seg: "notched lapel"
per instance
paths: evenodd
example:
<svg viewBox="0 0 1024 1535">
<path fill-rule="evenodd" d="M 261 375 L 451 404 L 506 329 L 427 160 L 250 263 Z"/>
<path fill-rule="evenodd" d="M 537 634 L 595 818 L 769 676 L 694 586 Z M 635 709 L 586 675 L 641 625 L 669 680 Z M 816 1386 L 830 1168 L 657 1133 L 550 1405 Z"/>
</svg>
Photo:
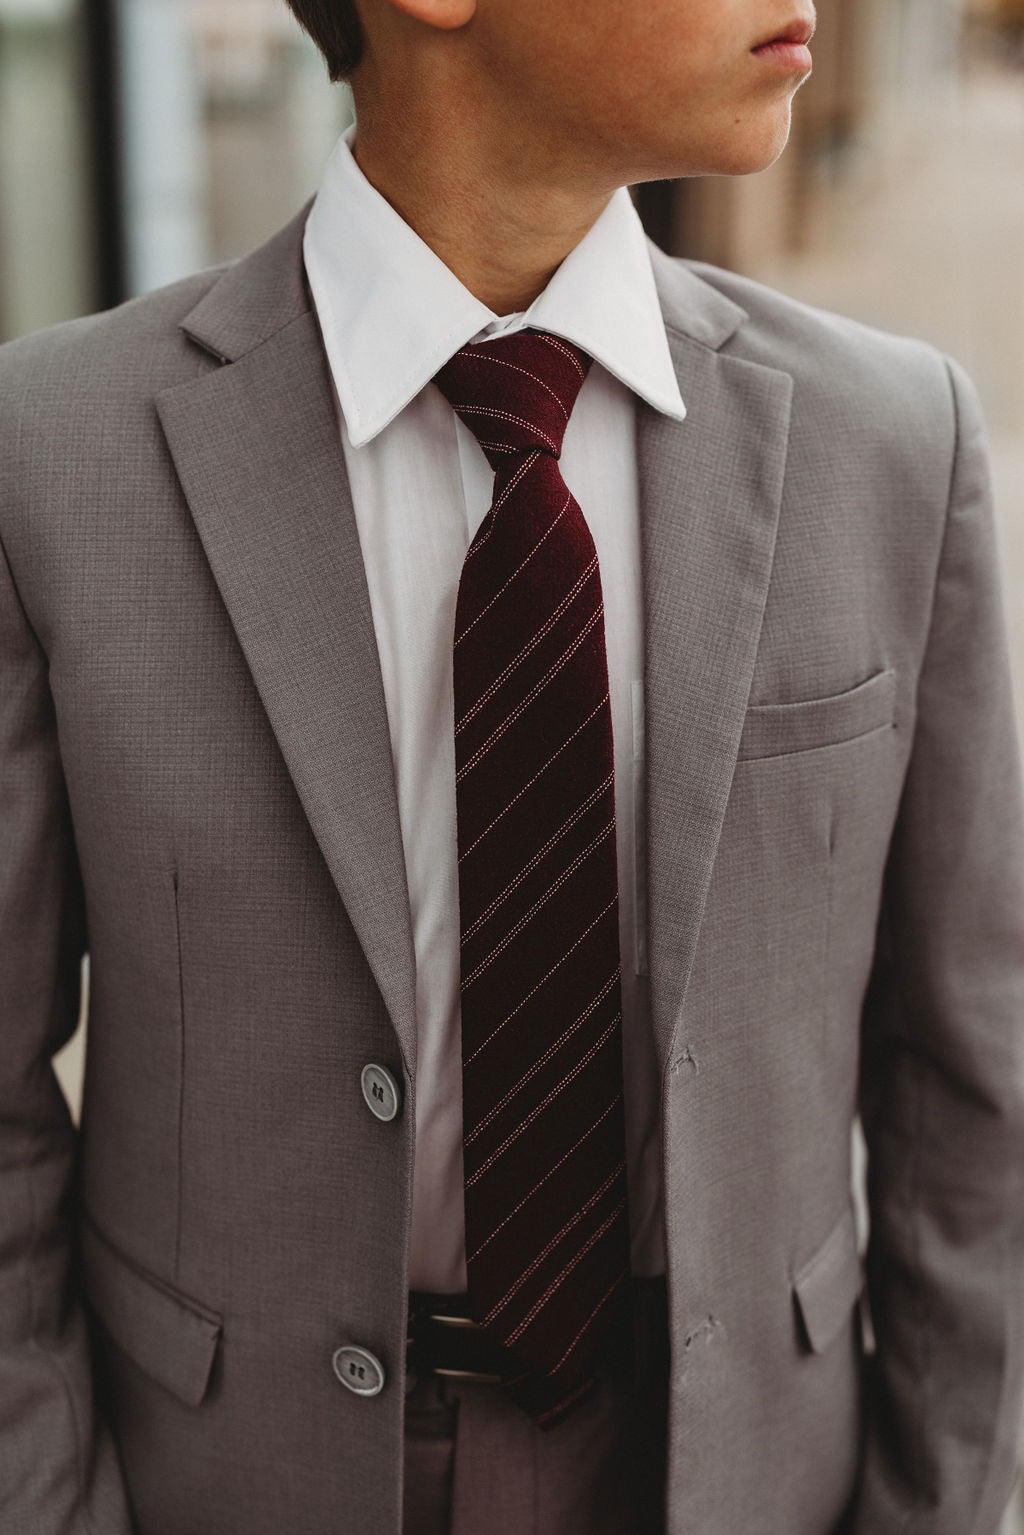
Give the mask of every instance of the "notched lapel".
<svg viewBox="0 0 1024 1535">
<path fill-rule="evenodd" d="M 229 365 L 162 393 L 157 402 L 163 428 L 201 540 L 298 794 L 384 998 L 410 1075 L 415 1069 L 415 978 L 412 930 L 385 700 L 364 568 L 324 356 L 313 314 L 306 308 Z"/>
<path fill-rule="evenodd" d="M 792 380 L 789 375 L 715 350 L 671 329 L 670 345 L 688 415 L 681 424 L 640 405 L 638 432 L 645 609 L 649 918 L 650 969 L 655 1043 L 662 1073 L 671 1056 L 676 1027 L 691 968 L 735 766 L 771 572 L 787 453 Z"/>
</svg>

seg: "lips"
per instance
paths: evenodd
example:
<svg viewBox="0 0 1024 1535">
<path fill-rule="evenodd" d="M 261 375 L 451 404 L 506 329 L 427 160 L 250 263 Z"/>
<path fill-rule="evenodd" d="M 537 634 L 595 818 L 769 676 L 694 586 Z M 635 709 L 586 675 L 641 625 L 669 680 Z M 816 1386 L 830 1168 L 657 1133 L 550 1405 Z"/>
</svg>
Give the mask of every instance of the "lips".
<svg viewBox="0 0 1024 1535">
<path fill-rule="evenodd" d="M 811 41 L 815 31 L 815 21 L 805 17 L 795 19 L 782 30 L 765 39 L 751 51 L 757 52 L 764 48 L 782 45 L 805 46 Z"/>
</svg>

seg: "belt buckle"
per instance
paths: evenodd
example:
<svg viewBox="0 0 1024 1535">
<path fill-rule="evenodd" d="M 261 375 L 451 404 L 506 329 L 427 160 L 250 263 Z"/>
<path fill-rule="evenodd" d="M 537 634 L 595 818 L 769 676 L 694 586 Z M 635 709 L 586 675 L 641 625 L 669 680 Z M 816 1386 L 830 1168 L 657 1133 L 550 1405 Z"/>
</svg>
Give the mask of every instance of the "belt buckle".
<svg viewBox="0 0 1024 1535">
<path fill-rule="evenodd" d="M 502 1375 L 487 1372 L 432 1366 L 427 1373 L 438 1375 L 450 1379 L 468 1382 L 499 1384 L 505 1379 Z M 417 1314 L 417 1319 L 435 1323 L 443 1327 L 481 1331 L 479 1324 L 471 1317 L 424 1311 Z M 407 1336 L 407 1364 L 409 1352 L 415 1342 L 415 1335 L 410 1332 Z M 417 1377 L 418 1373 L 414 1368 L 409 1374 Z"/>
<path fill-rule="evenodd" d="M 503 1377 L 499 1374 L 439 1367 L 434 1367 L 432 1373 L 451 1379 L 483 1383 L 501 1383 Z M 473 1318 L 441 1313 L 427 1313 L 427 1319 L 443 1326 L 480 1331 L 480 1326 Z"/>
</svg>

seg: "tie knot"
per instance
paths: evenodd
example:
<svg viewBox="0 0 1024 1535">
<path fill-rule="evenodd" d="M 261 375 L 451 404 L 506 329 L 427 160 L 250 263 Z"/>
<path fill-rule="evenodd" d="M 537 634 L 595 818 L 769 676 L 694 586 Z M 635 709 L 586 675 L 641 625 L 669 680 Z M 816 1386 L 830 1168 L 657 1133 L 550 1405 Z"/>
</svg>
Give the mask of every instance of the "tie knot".
<svg viewBox="0 0 1024 1535">
<path fill-rule="evenodd" d="M 561 338 L 536 331 L 524 331 L 477 344 L 463 346 L 435 376 L 435 381 L 463 422 L 472 430 L 494 468 L 511 455 L 543 449 L 558 459 L 569 417 L 592 360 L 584 351 Z"/>
</svg>

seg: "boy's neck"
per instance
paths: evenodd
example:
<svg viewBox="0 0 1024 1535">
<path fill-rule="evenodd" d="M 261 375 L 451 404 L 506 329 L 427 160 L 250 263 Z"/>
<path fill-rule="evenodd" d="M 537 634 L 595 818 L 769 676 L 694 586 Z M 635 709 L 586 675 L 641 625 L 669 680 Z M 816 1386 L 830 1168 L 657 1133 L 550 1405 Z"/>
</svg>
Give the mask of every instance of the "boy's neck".
<svg viewBox="0 0 1024 1535">
<path fill-rule="evenodd" d="M 492 148 L 477 122 L 467 125 L 464 113 L 444 111 L 429 123 L 420 114 L 372 111 L 361 107 L 353 153 L 364 175 L 476 298 L 499 316 L 527 309 L 544 288 L 553 273 L 599 217 L 614 190 L 559 186 L 550 166 L 531 160 L 519 133 Z"/>
</svg>

